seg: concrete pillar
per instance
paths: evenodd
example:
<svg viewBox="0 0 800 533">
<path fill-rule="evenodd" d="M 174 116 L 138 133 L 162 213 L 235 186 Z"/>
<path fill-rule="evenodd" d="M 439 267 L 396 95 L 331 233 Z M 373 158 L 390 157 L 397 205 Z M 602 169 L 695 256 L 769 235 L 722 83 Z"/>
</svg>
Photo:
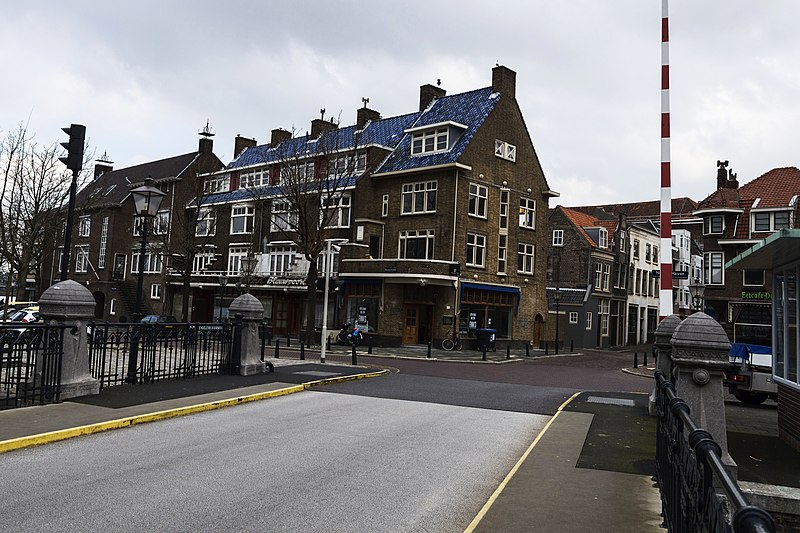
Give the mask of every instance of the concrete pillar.
<svg viewBox="0 0 800 533">
<path fill-rule="evenodd" d="M 672 347 L 671 343 L 671 339 L 677 326 L 681 323 L 681 319 L 676 315 L 670 315 L 662 320 L 657 327 L 655 333 L 654 351 L 657 356 L 657 369 L 663 372 L 668 380 L 673 380 L 672 372 L 671 351 Z M 649 412 L 651 416 L 656 416 L 656 389 L 655 385 L 649 399 Z"/>
<path fill-rule="evenodd" d="M 260 344 L 258 326 L 263 318 L 264 310 L 263 306 L 257 298 L 247 292 L 239 296 L 229 305 L 229 314 L 234 316 L 239 314 L 243 316 L 243 329 L 242 327 L 240 374 L 244 376 L 267 372 L 268 364 L 260 360 Z"/>
<path fill-rule="evenodd" d="M 40 314 L 45 324 L 52 325 L 65 325 L 62 362 L 61 371 L 61 400 L 81 396 L 99 394 L 100 381 L 91 376 L 86 327 L 93 318 L 96 304 L 90 291 L 82 285 L 72 280 L 57 282 L 44 291 L 39 300 Z"/>
<path fill-rule="evenodd" d="M 735 476 L 735 463 L 728 453 L 726 429 L 723 382 L 723 371 L 728 365 L 728 356 L 731 344 L 722 326 L 705 313 L 697 312 L 684 320 L 676 327 L 671 340 L 672 352 L 671 356 L 674 367 L 676 395 L 683 399 L 690 408 L 690 415 L 699 428 L 709 431 L 722 450 L 722 459 Z"/>
</svg>

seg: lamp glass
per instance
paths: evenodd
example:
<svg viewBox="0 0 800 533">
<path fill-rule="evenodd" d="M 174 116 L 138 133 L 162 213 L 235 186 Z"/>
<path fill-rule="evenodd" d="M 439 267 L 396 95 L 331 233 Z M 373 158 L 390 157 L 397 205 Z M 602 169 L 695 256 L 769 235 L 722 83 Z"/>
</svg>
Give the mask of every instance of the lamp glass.
<svg viewBox="0 0 800 533">
<path fill-rule="evenodd" d="M 133 197 L 135 206 L 135 210 L 138 215 L 155 216 L 158 212 L 161 203 L 166 193 L 148 184 L 133 189 L 130 191 Z"/>
</svg>

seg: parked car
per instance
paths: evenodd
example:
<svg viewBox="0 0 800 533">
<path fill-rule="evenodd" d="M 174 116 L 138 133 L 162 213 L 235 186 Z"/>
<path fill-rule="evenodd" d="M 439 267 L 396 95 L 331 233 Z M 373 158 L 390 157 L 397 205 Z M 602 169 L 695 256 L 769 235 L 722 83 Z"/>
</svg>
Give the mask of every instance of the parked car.
<svg viewBox="0 0 800 533">
<path fill-rule="evenodd" d="M 770 346 L 739 343 L 733 343 L 729 355 L 730 366 L 724 371 L 724 385 L 728 387 L 729 392 L 742 402 L 753 404 L 759 404 L 770 398 L 777 401 L 777 384 L 773 381 L 772 368 L 772 351 Z"/>
<path fill-rule="evenodd" d="M 32 323 L 38 322 L 42 319 L 39 314 L 39 306 L 32 306 L 14 312 L 8 315 L 7 321 L 17 322 Z"/>
<path fill-rule="evenodd" d="M 151 315 L 147 315 L 141 319 L 141 323 L 150 324 L 156 323 L 160 324 L 173 323 L 177 323 L 177 319 L 173 316 L 169 315 L 157 315 L 153 314 Z"/>
</svg>

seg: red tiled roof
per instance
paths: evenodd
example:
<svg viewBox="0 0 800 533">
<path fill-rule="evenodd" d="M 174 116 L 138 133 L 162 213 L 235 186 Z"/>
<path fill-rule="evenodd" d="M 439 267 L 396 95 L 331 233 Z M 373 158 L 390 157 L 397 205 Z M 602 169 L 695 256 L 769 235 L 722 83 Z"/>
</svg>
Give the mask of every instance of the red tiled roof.
<svg viewBox="0 0 800 533">
<path fill-rule="evenodd" d="M 566 208 L 562 206 L 558 206 L 567 218 L 576 228 L 586 241 L 594 248 L 598 247 L 594 241 L 586 232 L 583 228 L 599 227 L 603 227 L 612 235 L 616 231 L 617 225 L 617 220 L 601 220 L 591 215 L 574 209 Z"/>
</svg>

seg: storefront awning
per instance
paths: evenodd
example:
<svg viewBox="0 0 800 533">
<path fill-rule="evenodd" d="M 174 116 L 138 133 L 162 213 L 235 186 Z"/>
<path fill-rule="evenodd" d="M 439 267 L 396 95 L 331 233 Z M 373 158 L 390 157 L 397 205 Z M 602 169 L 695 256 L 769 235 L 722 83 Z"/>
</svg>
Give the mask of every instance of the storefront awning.
<svg viewBox="0 0 800 533">
<path fill-rule="evenodd" d="M 800 229 L 784 229 L 775 233 L 736 256 L 726 264 L 724 268 L 747 269 L 770 269 L 800 260 Z"/>
<path fill-rule="evenodd" d="M 464 289 L 470 289 L 494 292 L 510 293 L 515 295 L 515 304 L 514 313 L 517 314 L 520 301 L 521 293 L 520 289 L 518 287 L 494 285 L 476 283 L 466 282 L 461 282 L 461 296 L 463 299 L 463 293 Z"/>
</svg>

